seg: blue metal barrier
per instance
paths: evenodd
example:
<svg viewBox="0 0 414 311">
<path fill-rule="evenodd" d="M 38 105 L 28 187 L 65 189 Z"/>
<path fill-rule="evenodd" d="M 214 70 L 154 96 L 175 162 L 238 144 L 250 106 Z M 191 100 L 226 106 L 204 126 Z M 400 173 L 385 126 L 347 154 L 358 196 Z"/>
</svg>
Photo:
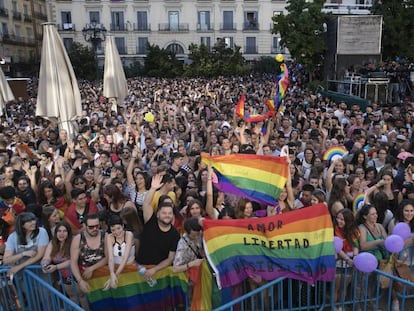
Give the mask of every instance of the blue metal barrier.
<svg viewBox="0 0 414 311">
<path fill-rule="evenodd" d="M 58 311 L 64 310 L 71 311 L 80 311 L 84 310 L 77 304 L 71 300 L 52 286 L 53 282 L 51 274 L 43 274 L 40 266 L 33 266 L 27 267 L 19 273 L 11 278 L 6 275 L 10 268 L 6 266 L 0 268 L 0 296 L 1 310 L 9 311 L 41 311 L 45 310 Z"/>
<path fill-rule="evenodd" d="M 275 310 L 290 310 L 294 311 L 307 310 L 351 310 L 355 311 L 362 310 L 385 310 L 390 311 L 392 308 L 392 300 L 398 299 L 400 310 L 414 310 L 414 283 L 410 282 L 389 274 L 376 270 L 372 273 L 363 273 L 359 272 L 354 269 L 344 269 L 343 280 L 338 283 L 340 287 L 340 293 L 336 301 L 334 297 L 335 289 L 335 282 L 317 282 L 313 285 L 300 281 L 290 279 L 282 278 L 274 280 L 214 310 L 216 311 L 241 310 L 262 310 L 266 311 Z M 380 283 L 380 277 L 388 279 L 390 285 L 386 288 L 381 288 Z M 395 290 L 397 283 L 399 286 L 399 291 Z M 345 280 L 349 279 L 349 283 Z"/>
</svg>

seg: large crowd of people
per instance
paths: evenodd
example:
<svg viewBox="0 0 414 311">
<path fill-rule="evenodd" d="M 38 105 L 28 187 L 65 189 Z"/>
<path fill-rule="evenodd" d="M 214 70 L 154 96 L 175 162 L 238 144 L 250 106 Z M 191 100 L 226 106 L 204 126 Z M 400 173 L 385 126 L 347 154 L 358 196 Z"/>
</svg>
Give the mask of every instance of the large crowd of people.
<svg viewBox="0 0 414 311">
<path fill-rule="evenodd" d="M 265 217 L 307 207 L 317 203 L 325 203 L 332 216 L 335 234 L 344 239 L 344 249 L 338 255 L 337 267 L 353 266 L 353 257 L 362 251 L 370 251 L 380 260 L 384 255 L 384 240 L 398 222 L 406 222 L 414 234 L 414 138 L 413 134 L 414 100 L 404 93 L 391 103 L 370 103 L 363 112 L 358 105 L 335 102 L 309 90 L 303 84 L 303 75 L 299 67 L 290 66 L 291 80 L 287 96 L 275 116 L 259 123 L 247 123 L 234 111 L 241 94 L 246 94 L 246 108 L 252 114 L 266 113 L 265 101 L 275 95 L 275 83 L 271 76 L 258 76 L 206 79 L 171 79 L 137 78 L 129 80 L 129 95 L 115 110 L 107 100 L 102 99 L 102 83 L 81 82 L 82 114 L 73 123 L 73 134 L 61 129 L 58 123 L 34 116 L 35 98 L 9 103 L 1 119 L 0 150 L 0 194 L 1 234 L 7 241 L 2 263 L 12 266 L 9 273 L 14 275 L 29 265 L 41 263 L 44 273 L 60 272 L 67 282 L 72 275 L 82 293 L 96 289 L 88 282 L 96 271 L 105 266 L 110 270 L 100 291 L 115 289 L 122 283 L 123 272 L 144 267 L 143 276 L 148 282 L 155 281 L 160 270 L 172 266 L 173 273 L 180 273 L 202 264 L 205 256 L 202 246 L 202 228 L 196 218 L 205 217 L 215 219 Z M 275 206 L 262 206 L 231 194 L 219 192 L 213 186 L 211 169 L 201 162 L 201 152 L 217 155 L 240 153 L 280 156 L 283 146 L 287 146 L 290 171 L 288 181 Z M 331 147 L 345 147 L 348 152 L 344 157 L 330 161 L 324 160 L 324 152 Z M 365 195 L 363 207 L 355 206 L 354 202 L 361 193 Z M 264 280 L 249 280 L 250 289 L 261 284 Z M 81 306 L 88 309 L 87 296 L 81 295 Z M 407 246 L 414 241 L 409 238 Z M 398 300 L 392 306 L 397 308 Z"/>
</svg>

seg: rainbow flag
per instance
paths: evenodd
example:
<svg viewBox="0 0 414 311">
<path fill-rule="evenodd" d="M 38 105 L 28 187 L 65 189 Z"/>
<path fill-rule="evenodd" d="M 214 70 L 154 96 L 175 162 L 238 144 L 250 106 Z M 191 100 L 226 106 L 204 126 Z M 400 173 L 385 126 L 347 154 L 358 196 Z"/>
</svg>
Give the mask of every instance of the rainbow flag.
<svg viewBox="0 0 414 311">
<path fill-rule="evenodd" d="M 289 83 L 289 75 L 287 67 L 285 63 L 280 64 L 281 73 L 277 76 L 276 83 L 276 95 L 274 99 L 275 107 L 279 108 L 281 104 L 283 99 L 286 95 L 287 90 Z"/>
<path fill-rule="evenodd" d="M 223 156 L 211 156 L 206 153 L 202 153 L 202 161 L 208 165 L 212 166 L 218 178 L 218 183 L 214 185 L 221 191 L 234 194 L 265 205 L 275 205 L 280 194 L 286 183 L 289 171 L 288 164 L 285 157 L 280 157 L 249 154 L 235 154 Z"/>
<path fill-rule="evenodd" d="M 262 115 L 258 114 L 251 115 L 247 109 L 245 109 L 245 95 L 242 95 L 239 100 L 236 106 L 236 114 L 246 122 L 260 122 L 265 120 L 275 115 L 275 108 L 274 101 L 272 100 L 268 100 L 264 103 L 268 109 L 266 113 Z"/>
<path fill-rule="evenodd" d="M 92 306 L 92 310 L 113 311 L 148 311 L 163 310 L 172 307 L 185 306 L 188 281 L 187 277 L 185 273 L 172 273 L 172 266 L 167 267 L 157 272 L 153 278 L 157 280 L 157 284 L 153 287 L 149 286 L 142 276 L 139 275 L 135 264 L 125 266 L 123 271 L 118 277 L 118 286 L 116 289 L 102 290 L 105 283 L 109 277 L 109 267 L 105 266 L 94 271 L 92 279 L 88 280 L 91 289 L 88 294 L 88 298 Z"/>
<path fill-rule="evenodd" d="M 313 283 L 317 281 L 333 281 L 335 276 L 335 259 L 333 226 L 328 209 L 325 204 L 318 204 L 307 208 L 269 217 L 263 218 L 228 220 L 216 220 L 204 219 L 203 226 L 204 247 L 209 261 L 217 275 L 217 279 L 219 288 L 233 286 L 252 276 L 259 276 L 267 280 L 272 280 L 279 277 L 288 277 Z"/>
</svg>

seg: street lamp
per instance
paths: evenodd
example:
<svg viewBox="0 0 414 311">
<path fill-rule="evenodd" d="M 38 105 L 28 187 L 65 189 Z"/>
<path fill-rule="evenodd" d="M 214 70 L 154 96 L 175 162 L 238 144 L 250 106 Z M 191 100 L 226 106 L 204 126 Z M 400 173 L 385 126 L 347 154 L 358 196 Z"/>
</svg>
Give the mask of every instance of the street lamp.
<svg viewBox="0 0 414 311">
<path fill-rule="evenodd" d="M 101 42 L 105 40 L 106 33 L 107 31 L 105 27 L 101 24 L 96 23 L 95 19 L 89 24 L 88 24 L 82 29 L 82 33 L 86 42 L 91 42 L 95 55 L 97 67 L 97 74 L 96 78 L 98 79 L 98 46 L 99 46 Z"/>
<path fill-rule="evenodd" d="M 97 53 L 97 49 L 100 43 L 105 40 L 106 33 L 107 31 L 105 27 L 101 24 L 96 23 L 95 19 L 90 23 L 92 24 L 88 24 L 83 28 L 82 32 L 84 37 L 87 42 L 91 42 L 94 49 L 95 53 Z"/>
</svg>

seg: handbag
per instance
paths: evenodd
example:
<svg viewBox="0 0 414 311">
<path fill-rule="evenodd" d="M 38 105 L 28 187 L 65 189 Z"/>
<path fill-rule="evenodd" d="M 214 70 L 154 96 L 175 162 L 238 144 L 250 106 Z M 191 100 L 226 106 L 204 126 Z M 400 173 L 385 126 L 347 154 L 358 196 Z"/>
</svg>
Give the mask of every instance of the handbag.
<svg viewBox="0 0 414 311">
<path fill-rule="evenodd" d="M 379 262 L 378 270 L 380 270 L 387 274 L 392 275 L 394 274 L 394 265 L 395 259 L 394 261 L 394 256 L 390 256 L 389 259 L 384 259 Z M 381 289 L 385 289 L 389 288 L 390 281 L 390 277 L 380 275 L 379 279 L 380 283 Z"/>
</svg>

